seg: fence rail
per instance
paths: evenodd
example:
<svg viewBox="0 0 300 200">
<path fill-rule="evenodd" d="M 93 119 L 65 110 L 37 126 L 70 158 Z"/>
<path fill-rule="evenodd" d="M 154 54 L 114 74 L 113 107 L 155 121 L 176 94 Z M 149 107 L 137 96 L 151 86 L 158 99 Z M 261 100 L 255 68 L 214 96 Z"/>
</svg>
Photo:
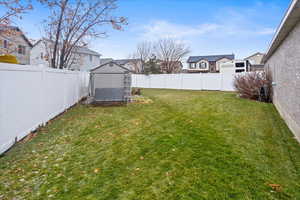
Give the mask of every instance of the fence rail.
<svg viewBox="0 0 300 200">
<path fill-rule="evenodd" d="M 132 87 L 149 88 L 172 89 L 200 90 L 211 90 L 230 91 L 234 91 L 233 85 L 235 73 L 200 73 L 198 74 L 168 74 L 150 75 L 146 75 L 134 74 L 132 78 Z"/>
<path fill-rule="evenodd" d="M 78 102 L 82 98 L 88 95 L 89 72 L 79 72 L 53 69 L 49 68 L 26 65 L 5 64 L 1 62 L 0 67 L 0 154 L 4 152 L 12 146 L 15 142 L 20 140 L 33 130 L 63 112 L 70 107 Z"/>
</svg>

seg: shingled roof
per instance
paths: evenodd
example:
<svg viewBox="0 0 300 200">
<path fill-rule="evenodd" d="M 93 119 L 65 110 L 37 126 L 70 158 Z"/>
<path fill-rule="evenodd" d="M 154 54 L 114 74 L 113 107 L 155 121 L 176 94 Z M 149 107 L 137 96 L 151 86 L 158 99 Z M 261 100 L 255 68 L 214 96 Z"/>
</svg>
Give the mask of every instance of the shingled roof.
<svg viewBox="0 0 300 200">
<path fill-rule="evenodd" d="M 141 60 L 139 59 L 120 59 L 118 60 L 114 60 L 114 62 L 120 65 L 124 65 L 130 62 L 137 62 Z"/>
<path fill-rule="evenodd" d="M 231 60 L 234 60 L 235 59 L 235 55 L 233 54 L 230 54 L 226 55 L 216 55 L 200 56 L 190 56 L 188 60 L 186 61 L 189 63 L 195 63 L 200 61 L 201 60 L 206 60 L 210 62 L 215 62 L 223 58 L 227 58 Z"/>
</svg>

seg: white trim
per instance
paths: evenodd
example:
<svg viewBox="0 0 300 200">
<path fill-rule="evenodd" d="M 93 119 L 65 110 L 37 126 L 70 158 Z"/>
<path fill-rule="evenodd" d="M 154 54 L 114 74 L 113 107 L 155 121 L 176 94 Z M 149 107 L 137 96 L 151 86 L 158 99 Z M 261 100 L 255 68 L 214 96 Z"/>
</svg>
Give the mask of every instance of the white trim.
<svg viewBox="0 0 300 200">
<path fill-rule="evenodd" d="M 196 69 L 201 71 L 205 71 L 209 70 L 209 62 L 207 60 L 203 59 L 197 62 L 197 68 Z M 206 62 L 206 68 L 205 69 L 200 67 L 200 64 L 204 62 L 205 64 Z"/>
</svg>

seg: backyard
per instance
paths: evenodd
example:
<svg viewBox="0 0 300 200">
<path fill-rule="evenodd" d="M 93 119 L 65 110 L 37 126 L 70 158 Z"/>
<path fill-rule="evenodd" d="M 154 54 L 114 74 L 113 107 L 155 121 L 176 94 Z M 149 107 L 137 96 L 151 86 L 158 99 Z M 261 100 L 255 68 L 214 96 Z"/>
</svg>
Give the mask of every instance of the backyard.
<svg viewBox="0 0 300 200">
<path fill-rule="evenodd" d="M 165 90 L 155 90 L 150 89 L 141 91 L 147 99 L 139 103 L 133 103 L 127 106 L 111 107 L 98 107 L 86 105 L 78 105 L 52 121 L 45 127 L 39 130 L 36 136 L 25 142 L 21 142 L 0 158 L 0 199 L 71 199 L 75 200 L 90 199 L 126 199 L 130 200 L 179 199 L 189 200 L 203 199 L 300 199 L 300 147 L 272 104 L 261 103 L 237 98 L 235 93 L 221 92 Z"/>
</svg>

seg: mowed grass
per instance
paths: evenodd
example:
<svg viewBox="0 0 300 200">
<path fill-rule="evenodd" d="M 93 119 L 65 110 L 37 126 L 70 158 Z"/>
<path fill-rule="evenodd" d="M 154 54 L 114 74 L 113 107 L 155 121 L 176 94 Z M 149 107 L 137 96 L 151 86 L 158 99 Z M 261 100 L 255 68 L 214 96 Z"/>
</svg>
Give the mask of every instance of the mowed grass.
<svg viewBox="0 0 300 200">
<path fill-rule="evenodd" d="M 78 105 L 40 130 L 37 136 L 28 142 L 17 145 L 0 159 L 0 199 L 66 199 L 79 200 L 88 199 L 111 200 L 184 200 L 207 199 L 300 199 L 300 147 L 272 104 L 261 103 L 237 98 L 234 93 L 195 91 L 158 90 L 143 90 L 143 94 L 154 101 L 147 104 L 132 104 L 122 107 L 98 107 Z M 276 184 L 274 189 L 269 184 Z"/>
</svg>

